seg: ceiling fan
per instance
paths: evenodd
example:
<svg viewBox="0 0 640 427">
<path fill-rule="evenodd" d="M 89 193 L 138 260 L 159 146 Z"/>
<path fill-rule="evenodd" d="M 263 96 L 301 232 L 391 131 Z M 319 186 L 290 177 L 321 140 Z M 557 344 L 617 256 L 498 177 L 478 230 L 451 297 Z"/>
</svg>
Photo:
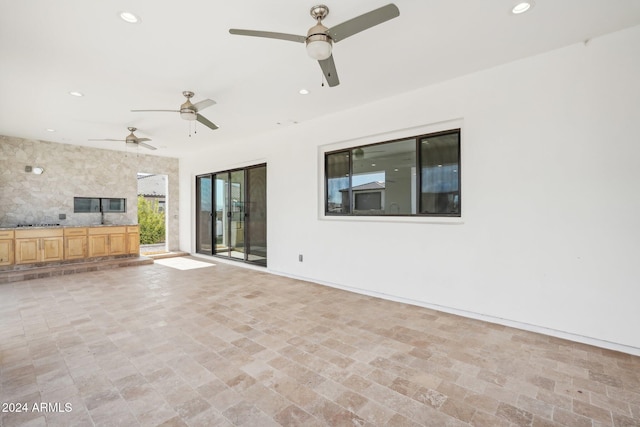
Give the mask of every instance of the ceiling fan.
<svg viewBox="0 0 640 427">
<path fill-rule="evenodd" d="M 156 150 L 156 148 L 152 146 L 145 143 L 147 141 L 152 141 L 148 138 L 139 138 L 135 136 L 133 132 L 134 132 L 138 129 L 134 127 L 128 127 L 128 129 L 131 133 L 124 140 L 120 139 L 89 139 L 89 141 L 114 141 L 125 142 L 127 146 L 138 147 L 136 146 L 141 146 L 151 150 Z"/>
<path fill-rule="evenodd" d="M 354 159 L 358 160 L 363 159 L 368 155 L 375 153 L 386 153 L 389 151 L 387 150 L 373 150 L 367 149 L 366 152 L 363 149 L 359 147 L 354 150 L 353 151 L 353 155 Z"/>
<path fill-rule="evenodd" d="M 317 5 L 311 8 L 310 14 L 318 23 L 309 29 L 306 36 L 282 33 L 237 29 L 229 29 L 230 34 L 278 39 L 302 43 L 306 43 L 307 53 L 313 58 L 317 60 L 330 87 L 340 84 L 332 54 L 332 44 L 340 41 L 367 29 L 399 16 L 399 10 L 395 4 L 389 4 L 356 17 L 330 28 L 325 27 L 321 21 L 329 14 L 329 8 L 324 5 Z"/>
<path fill-rule="evenodd" d="M 191 122 L 196 120 L 213 130 L 218 129 L 218 126 L 213 123 L 199 113 L 202 110 L 216 103 L 216 102 L 210 99 L 205 99 L 194 104 L 189 100 L 194 96 L 194 92 L 188 91 L 183 91 L 182 94 L 188 99 L 180 107 L 178 110 L 130 110 L 133 112 L 180 112 L 180 117 Z"/>
</svg>

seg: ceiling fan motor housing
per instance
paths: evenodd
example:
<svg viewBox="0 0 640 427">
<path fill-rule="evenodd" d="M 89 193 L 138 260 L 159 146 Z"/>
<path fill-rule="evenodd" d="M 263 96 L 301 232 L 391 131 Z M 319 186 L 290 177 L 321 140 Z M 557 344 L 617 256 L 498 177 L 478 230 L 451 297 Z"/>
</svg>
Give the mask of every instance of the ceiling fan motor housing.
<svg viewBox="0 0 640 427">
<path fill-rule="evenodd" d="M 126 137 L 125 141 L 126 145 L 130 147 L 136 145 L 138 141 L 138 139 L 134 134 L 134 132 L 138 129 L 135 127 L 128 127 L 128 129 L 131 133 Z"/>
<path fill-rule="evenodd" d="M 329 11 L 328 7 L 324 5 L 316 5 L 311 8 L 310 13 L 313 18 L 317 20 L 317 24 L 309 29 L 307 33 L 306 44 L 307 53 L 314 59 L 319 60 L 325 60 L 331 56 L 332 48 L 332 38 L 327 34 L 328 28 L 323 25 L 321 21 L 328 15 Z"/>
<path fill-rule="evenodd" d="M 194 94 L 189 92 L 191 96 L 184 95 L 188 97 L 187 101 L 181 105 L 180 110 L 180 114 L 181 118 L 185 120 L 194 121 L 197 119 L 195 110 L 192 103 L 191 103 L 189 98 Z"/>
<path fill-rule="evenodd" d="M 309 29 L 306 40 L 306 46 L 309 56 L 317 60 L 323 60 L 331 56 L 332 48 L 332 39 L 327 33 L 328 28 L 318 22 L 319 23 Z"/>
</svg>

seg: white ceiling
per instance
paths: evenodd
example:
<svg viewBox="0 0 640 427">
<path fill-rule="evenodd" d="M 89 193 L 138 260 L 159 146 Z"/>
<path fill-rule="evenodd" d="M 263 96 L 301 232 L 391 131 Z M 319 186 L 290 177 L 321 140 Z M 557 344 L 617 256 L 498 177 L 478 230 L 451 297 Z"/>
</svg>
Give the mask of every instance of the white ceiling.
<svg viewBox="0 0 640 427">
<path fill-rule="evenodd" d="M 185 153 L 233 142 L 400 93 L 593 38 L 614 31 L 640 24 L 640 0 L 537 0 L 529 12 L 516 16 L 509 12 L 519 0 L 395 0 L 401 16 L 334 45 L 334 57 L 341 84 L 335 88 L 321 87 L 322 75 L 319 65 L 307 56 L 303 44 L 277 40 L 229 35 L 229 28 L 253 29 L 305 35 L 314 22 L 308 11 L 317 1 L 283 0 L 192 0 L 188 2 L 148 0 L 89 1 L 85 0 L 0 0 L 0 134 L 96 147 L 126 150 L 124 142 L 88 142 L 88 138 L 126 138 L 128 125 L 138 127 L 137 136 L 151 138 L 158 150 L 151 152 L 141 148 L 143 153 L 179 157 Z M 195 91 L 194 102 L 210 97 L 218 103 L 201 113 L 221 128 L 214 131 L 198 124 L 196 134 L 189 138 L 189 122 L 180 119 L 178 113 L 132 113 L 130 109 L 177 109 L 184 100 L 181 91 Z M 386 4 L 389 0 L 325 0 L 330 12 L 324 23 L 328 28 Z M 143 18 L 140 24 L 127 24 L 118 17 L 120 11 L 130 11 Z M 86 94 L 81 98 L 70 96 L 70 90 Z M 304 96 L 297 92 L 304 87 L 311 93 Z"/>
</svg>

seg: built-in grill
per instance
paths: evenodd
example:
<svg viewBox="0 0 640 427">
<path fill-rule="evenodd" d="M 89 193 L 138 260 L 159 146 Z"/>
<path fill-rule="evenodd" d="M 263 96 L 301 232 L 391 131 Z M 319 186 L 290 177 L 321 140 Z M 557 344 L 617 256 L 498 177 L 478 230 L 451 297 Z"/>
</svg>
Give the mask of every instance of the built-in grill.
<svg viewBox="0 0 640 427">
<path fill-rule="evenodd" d="M 58 223 L 42 223 L 40 224 L 18 224 L 17 227 L 57 227 L 61 225 Z"/>
</svg>

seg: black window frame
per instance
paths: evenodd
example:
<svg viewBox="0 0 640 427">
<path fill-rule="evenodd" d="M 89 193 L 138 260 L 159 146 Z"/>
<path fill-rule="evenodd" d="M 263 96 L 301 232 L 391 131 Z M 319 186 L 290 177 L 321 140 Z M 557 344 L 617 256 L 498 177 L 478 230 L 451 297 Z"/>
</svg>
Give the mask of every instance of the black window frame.
<svg viewBox="0 0 640 427">
<path fill-rule="evenodd" d="M 376 217 L 380 218 L 393 217 L 462 218 L 462 199 L 461 142 L 462 128 L 455 128 L 436 132 L 400 138 L 379 142 L 348 147 L 330 151 L 324 152 L 324 216 L 329 217 Z M 394 214 L 390 213 L 366 214 L 355 212 L 352 201 L 353 177 L 354 173 L 353 166 L 353 154 L 354 150 L 378 146 L 408 140 L 415 140 L 415 157 L 416 181 L 414 197 L 417 205 L 416 213 L 408 213 Z M 457 135 L 457 212 L 422 212 L 422 180 L 422 141 L 428 138 L 440 137 L 444 135 Z M 336 212 L 330 210 L 329 190 L 328 157 L 333 155 L 343 155 L 348 158 L 349 165 L 348 204 L 348 212 Z"/>
<path fill-rule="evenodd" d="M 74 213 L 127 213 L 127 202 L 126 198 L 116 198 L 94 197 L 74 197 Z M 116 201 L 121 207 L 117 209 L 112 209 L 112 201 Z M 95 208 L 92 210 L 84 208 L 85 203 Z"/>
</svg>

